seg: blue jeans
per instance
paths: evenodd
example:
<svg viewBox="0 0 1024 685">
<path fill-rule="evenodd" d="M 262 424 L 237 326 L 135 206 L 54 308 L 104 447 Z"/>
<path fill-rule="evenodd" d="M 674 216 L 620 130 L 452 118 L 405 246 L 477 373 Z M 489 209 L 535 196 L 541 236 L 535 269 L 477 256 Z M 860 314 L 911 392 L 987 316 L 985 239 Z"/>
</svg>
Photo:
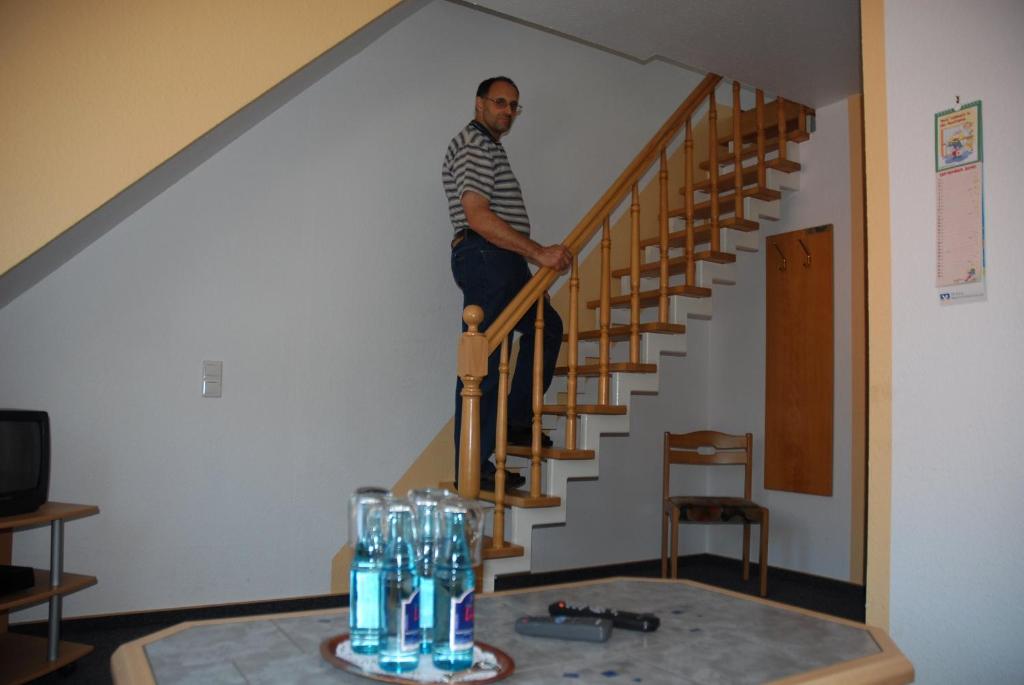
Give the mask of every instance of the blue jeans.
<svg viewBox="0 0 1024 685">
<path fill-rule="evenodd" d="M 472 304 L 480 306 L 485 314 L 479 331 L 484 332 L 526 284 L 532 276 L 525 259 L 516 253 L 495 246 L 470 230 L 466 237 L 452 249 L 451 268 L 456 283 L 463 292 L 463 309 Z M 534 324 L 536 309 L 532 306 L 513 328 L 520 333 L 520 348 L 508 398 L 508 426 L 530 427 L 532 420 L 532 365 L 535 336 Z M 495 448 L 498 375 L 500 347 L 489 356 L 487 374 L 481 383 L 480 432 L 481 475 L 494 474 L 495 468 L 489 459 Z M 543 342 L 543 389 L 545 393 L 550 385 L 563 334 L 562 320 L 545 296 Z M 455 400 L 455 473 L 458 478 L 462 404 L 461 399 L 462 381 L 457 379 Z M 462 331 L 467 328 L 463 322 Z"/>
</svg>

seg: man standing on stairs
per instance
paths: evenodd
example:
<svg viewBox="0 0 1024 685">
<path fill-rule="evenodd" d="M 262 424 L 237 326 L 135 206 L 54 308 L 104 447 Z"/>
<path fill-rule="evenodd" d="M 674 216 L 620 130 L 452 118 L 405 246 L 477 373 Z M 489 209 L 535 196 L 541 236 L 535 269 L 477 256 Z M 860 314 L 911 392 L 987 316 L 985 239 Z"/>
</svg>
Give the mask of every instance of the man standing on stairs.
<svg viewBox="0 0 1024 685">
<path fill-rule="evenodd" d="M 521 190 L 500 140 L 523 110 L 519 103 L 519 90 L 511 79 L 501 76 L 484 80 L 476 91 L 474 119 L 455 136 L 448 146 L 442 169 L 443 183 L 454 233 L 451 257 L 452 274 L 463 295 L 463 308 L 474 303 L 485 312 L 480 329 L 483 333 L 532 277 L 526 261 L 561 272 L 571 266 L 572 254 L 562 245 L 543 246 L 530 238 L 530 225 Z M 508 443 L 530 445 L 532 414 L 532 361 L 535 336 L 533 307 L 514 327 L 521 334 L 520 349 L 508 399 Z M 487 375 L 481 383 L 480 435 L 481 489 L 494 490 L 495 466 L 489 461 L 495 447 L 499 350 L 489 356 Z M 563 333 L 562 320 L 545 297 L 543 344 L 543 375 L 545 392 L 550 384 Z M 461 403 L 462 379 L 456 384 L 455 436 L 457 477 L 461 428 Z M 517 473 L 507 473 L 506 489 L 522 486 L 526 478 Z"/>
</svg>

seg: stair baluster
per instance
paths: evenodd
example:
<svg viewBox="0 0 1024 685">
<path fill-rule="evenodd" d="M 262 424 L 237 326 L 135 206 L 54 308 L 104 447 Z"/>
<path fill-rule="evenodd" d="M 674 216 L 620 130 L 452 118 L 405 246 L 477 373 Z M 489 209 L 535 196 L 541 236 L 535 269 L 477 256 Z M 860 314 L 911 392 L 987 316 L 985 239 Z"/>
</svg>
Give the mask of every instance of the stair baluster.
<svg viewBox="0 0 1024 685">
<path fill-rule="evenodd" d="M 756 116 L 757 138 L 757 162 L 758 166 L 757 171 L 757 184 L 759 190 L 766 187 L 766 175 L 765 152 L 766 143 L 765 138 L 765 129 L 764 94 L 761 89 L 757 89 L 756 94 Z"/>
<path fill-rule="evenodd" d="M 738 81 L 734 81 L 732 85 L 733 105 L 733 173 L 735 198 L 734 223 L 737 227 L 743 224 L 744 212 L 743 192 L 744 182 L 742 164 L 741 106 L 740 97 L 740 85 Z"/>
<path fill-rule="evenodd" d="M 631 228 L 630 269 L 630 290 L 631 294 L 630 307 L 630 336 L 629 351 L 630 363 L 639 364 L 639 330 L 640 308 L 640 209 L 638 183 L 634 182 L 632 186 L 632 199 L 630 207 Z"/>
<path fill-rule="evenodd" d="M 605 217 L 602 229 L 601 252 L 600 314 L 599 369 L 598 403 L 606 406 L 609 402 L 609 390 L 610 380 L 609 360 L 610 298 L 611 267 L 610 262 L 611 239 L 610 230 L 610 217 Z"/>
<path fill-rule="evenodd" d="M 578 256 L 573 256 L 569 285 L 570 291 L 568 346 L 567 406 L 567 412 L 565 428 L 565 447 L 571 450 L 575 449 L 577 444 L 576 429 L 577 377 L 579 324 L 578 320 L 579 290 Z"/>
<path fill-rule="evenodd" d="M 693 286 L 696 280 L 694 255 L 695 249 L 694 206 L 693 190 L 694 180 L 694 158 L 692 128 L 691 119 L 687 117 L 684 147 L 685 147 L 685 185 L 684 189 L 686 216 L 686 246 L 685 250 L 686 266 L 686 285 Z"/>
<path fill-rule="evenodd" d="M 718 161 L 717 108 L 715 91 L 713 89 L 709 97 L 709 111 L 708 115 L 709 131 L 708 147 L 709 155 L 710 190 L 711 194 L 710 203 L 710 224 L 711 228 L 710 249 L 713 253 L 720 251 L 719 221 L 719 202 L 718 179 L 719 174 Z"/>
<path fill-rule="evenodd" d="M 505 500 L 505 468 L 507 456 L 507 429 L 508 407 L 509 373 L 509 344 L 507 336 L 501 343 L 499 362 L 498 405 L 496 418 L 495 479 L 495 505 L 492 526 L 492 541 L 491 548 L 496 549 L 503 549 L 506 545 L 504 538 Z"/>
<path fill-rule="evenodd" d="M 658 319 L 660 323 L 664 324 L 668 323 L 669 311 L 668 290 L 669 286 L 669 228 L 668 203 L 668 174 L 667 151 L 664 145 L 660 153 L 659 190 L 660 195 L 659 216 L 660 277 L 659 282 L 659 312 Z"/>
<path fill-rule="evenodd" d="M 545 296 L 543 292 L 537 301 L 536 309 L 533 366 L 533 382 L 532 393 L 533 415 L 531 450 L 530 497 L 541 497 L 541 448 L 543 397 L 543 346 L 544 312 Z"/>
<path fill-rule="evenodd" d="M 464 311 L 463 318 L 468 330 L 461 335 L 459 345 L 457 359 L 457 369 L 464 386 L 461 395 L 462 427 L 460 440 L 458 484 L 459 493 L 463 498 L 475 499 L 480 493 L 480 399 L 482 395 L 480 388 L 481 379 L 487 374 L 487 364 L 488 352 L 486 337 L 478 331 L 478 327 L 484 316 L 482 308 L 476 305 L 468 305 Z"/>
<path fill-rule="evenodd" d="M 779 95 L 776 100 L 777 104 L 777 130 L 779 144 L 778 153 L 778 159 L 784 162 L 787 158 L 787 140 L 785 102 L 783 97 Z"/>
</svg>

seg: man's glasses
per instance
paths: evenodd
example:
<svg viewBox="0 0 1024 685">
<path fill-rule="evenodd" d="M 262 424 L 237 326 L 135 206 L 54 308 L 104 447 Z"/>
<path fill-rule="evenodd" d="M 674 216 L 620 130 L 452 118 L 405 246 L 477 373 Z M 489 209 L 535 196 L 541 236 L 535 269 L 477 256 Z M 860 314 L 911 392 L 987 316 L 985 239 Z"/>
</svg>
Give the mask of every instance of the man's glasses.
<svg viewBox="0 0 1024 685">
<path fill-rule="evenodd" d="M 504 98 L 491 98 L 486 96 L 483 98 L 493 103 L 499 109 L 509 108 L 512 114 L 517 115 L 521 114 L 524 110 L 523 106 L 517 101 L 510 102 Z"/>
</svg>

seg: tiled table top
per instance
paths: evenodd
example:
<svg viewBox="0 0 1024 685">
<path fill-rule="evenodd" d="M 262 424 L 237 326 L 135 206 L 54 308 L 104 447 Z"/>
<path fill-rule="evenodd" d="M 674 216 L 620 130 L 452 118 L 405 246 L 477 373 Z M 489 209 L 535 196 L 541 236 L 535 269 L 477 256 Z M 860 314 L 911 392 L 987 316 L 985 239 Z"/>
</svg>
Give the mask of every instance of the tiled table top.
<svg viewBox="0 0 1024 685">
<path fill-rule="evenodd" d="M 500 647 L 515 660 L 515 673 L 504 683 L 528 685 L 590 683 L 659 685 L 842 682 L 912 682 L 913 668 L 883 632 L 862 625 L 684 581 L 666 581 L 622 578 L 479 596 L 476 603 L 476 639 Z M 318 647 L 323 640 L 347 631 L 347 610 L 332 610 L 183 624 L 120 647 L 112 659 L 115 683 L 193 684 L 368 683 L 364 678 L 337 670 L 321 658 Z M 549 603 L 561 599 L 571 603 L 656 613 L 662 620 L 658 631 L 646 634 L 616 629 L 608 643 L 570 642 L 521 636 L 512 629 L 515 618 L 525 615 L 546 615 Z"/>
</svg>

